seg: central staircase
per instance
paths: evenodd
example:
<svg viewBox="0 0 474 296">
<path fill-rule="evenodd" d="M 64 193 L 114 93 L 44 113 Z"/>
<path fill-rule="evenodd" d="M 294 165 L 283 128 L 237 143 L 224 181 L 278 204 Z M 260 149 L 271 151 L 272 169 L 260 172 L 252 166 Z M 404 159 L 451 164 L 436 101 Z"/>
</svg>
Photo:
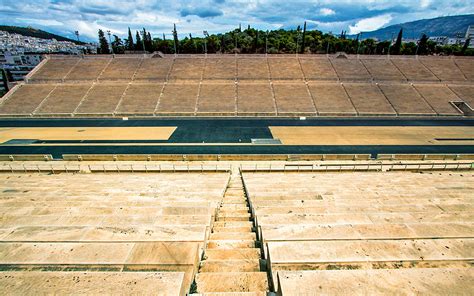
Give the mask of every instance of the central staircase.
<svg viewBox="0 0 474 296">
<path fill-rule="evenodd" d="M 257 239 L 241 177 L 239 174 L 233 174 L 226 190 L 212 229 L 198 273 L 195 278 L 196 292 L 202 295 L 251 295 L 258 296 L 267 294 L 268 288 L 268 282 L 265 264 L 261 264 L 261 250 L 257 246 Z"/>
</svg>

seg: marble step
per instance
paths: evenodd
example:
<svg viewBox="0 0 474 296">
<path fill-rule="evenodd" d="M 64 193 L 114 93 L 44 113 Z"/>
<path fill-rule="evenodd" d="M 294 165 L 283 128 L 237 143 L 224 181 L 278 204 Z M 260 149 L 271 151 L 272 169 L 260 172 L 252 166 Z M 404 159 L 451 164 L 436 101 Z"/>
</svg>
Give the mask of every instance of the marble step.
<svg viewBox="0 0 474 296">
<path fill-rule="evenodd" d="M 218 214 L 225 214 L 225 215 L 229 214 L 234 215 L 234 214 L 238 215 L 243 214 L 249 214 L 249 210 L 247 209 L 242 209 L 222 208 L 222 206 L 219 210 Z"/>
<path fill-rule="evenodd" d="M 220 209 L 227 209 L 244 210 L 249 210 L 249 208 L 246 203 L 244 204 L 238 203 L 240 204 L 229 204 L 223 203 L 220 207 Z"/>
<path fill-rule="evenodd" d="M 206 260 L 233 260 L 252 259 L 256 259 L 256 260 L 260 259 L 260 249 L 256 248 L 237 248 L 233 249 L 207 249 L 205 252 L 205 256 Z"/>
<path fill-rule="evenodd" d="M 249 218 L 250 217 L 250 213 L 246 212 L 232 211 L 227 211 L 223 212 L 219 211 L 217 214 L 217 217 L 245 217 Z"/>
<path fill-rule="evenodd" d="M 253 222 L 249 221 L 215 221 L 213 225 L 215 226 L 213 227 L 222 227 L 226 226 L 235 227 L 242 227 L 247 226 L 251 227 L 253 226 Z"/>
<path fill-rule="evenodd" d="M 254 240 L 245 240 L 239 239 L 241 240 L 216 240 L 208 241 L 207 244 L 207 249 L 225 249 L 244 248 L 253 248 L 257 247 Z"/>
<path fill-rule="evenodd" d="M 268 290 L 268 283 L 267 274 L 264 272 L 223 272 L 221 273 L 200 273 L 196 275 L 197 291 L 198 293 L 213 292 L 264 292 Z"/>
<path fill-rule="evenodd" d="M 252 232 L 214 232 L 216 233 L 211 233 L 210 236 L 209 240 L 237 240 L 241 239 L 246 240 L 256 240 L 256 233 Z"/>
<path fill-rule="evenodd" d="M 202 261 L 200 267 L 199 272 L 251 272 L 260 271 L 260 264 L 258 259 L 249 259 L 247 260 L 208 260 Z"/>
<path fill-rule="evenodd" d="M 251 219 L 250 217 L 242 216 L 237 217 L 233 216 L 221 217 L 220 216 L 216 217 L 216 219 L 218 222 L 221 221 L 251 221 Z"/>
<path fill-rule="evenodd" d="M 212 231 L 217 233 L 218 232 L 238 232 L 245 233 L 252 232 L 253 227 L 251 226 L 226 226 L 222 227 L 217 226 L 213 227 Z"/>
<path fill-rule="evenodd" d="M 190 296 L 267 296 L 267 292 L 211 292 L 207 293 L 199 293 L 187 294 Z"/>
</svg>

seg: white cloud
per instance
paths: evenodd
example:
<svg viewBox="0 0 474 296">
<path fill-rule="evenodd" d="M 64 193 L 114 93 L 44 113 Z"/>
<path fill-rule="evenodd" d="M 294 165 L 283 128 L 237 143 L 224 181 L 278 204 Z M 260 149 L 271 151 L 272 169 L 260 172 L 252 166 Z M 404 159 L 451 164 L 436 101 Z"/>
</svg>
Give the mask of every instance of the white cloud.
<svg viewBox="0 0 474 296">
<path fill-rule="evenodd" d="M 85 36 L 93 39 L 97 38 L 98 34 L 98 30 L 101 29 L 105 32 L 110 29 L 111 34 L 124 35 L 125 33 L 124 31 L 116 30 L 112 28 L 109 28 L 103 25 L 100 25 L 96 22 L 75 21 L 71 21 L 70 26 L 76 28 L 80 32 L 81 36 Z"/>
<path fill-rule="evenodd" d="M 60 26 L 64 25 L 63 23 L 55 20 L 49 19 L 42 19 L 24 18 L 16 18 L 16 20 L 23 22 L 30 23 L 43 26 Z"/>
<path fill-rule="evenodd" d="M 320 11 L 320 15 L 327 16 L 334 15 L 335 13 L 335 11 L 329 8 L 321 8 Z"/>
<path fill-rule="evenodd" d="M 389 23 L 392 19 L 393 18 L 391 14 L 385 14 L 377 16 L 360 20 L 353 26 L 351 24 L 349 27 L 349 34 L 357 34 L 361 32 L 367 31 L 371 31 L 376 30 L 380 28 Z"/>
<path fill-rule="evenodd" d="M 325 32 L 347 30 L 350 34 L 377 29 L 383 26 L 426 18 L 431 18 L 445 15 L 474 14 L 473 0 L 339 0 L 224 0 L 163 0 L 159 1 L 135 0 L 0 0 L 0 24 L 37 27 L 44 30 L 74 38 L 74 31 L 79 30 L 84 39 L 97 40 L 97 29 L 109 30 L 121 37 L 125 37 L 129 26 L 133 32 L 144 27 L 154 36 L 160 36 L 164 32 L 169 35 L 173 27 L 173 22 L 177 24 L 179 34 L 202 35 L 203 30 L 215 33 L 228 31 L 237 27 L 240 22 L 244 28 L 248 24 L 261 30 L 284 28 L 294 28 L 305 20 L 314 27 Z M 202 17 L 192 14 L 182 14 L 183 9 L 202 8 L 216 8 L 223 13 L 209 17 Z"/>
<path fill-rule="evenodd" d="M 427 8 L 431 3 L 431 1 L 429 0 L 421 0 L 420 3 L 421 8 Z"/>
</svg>

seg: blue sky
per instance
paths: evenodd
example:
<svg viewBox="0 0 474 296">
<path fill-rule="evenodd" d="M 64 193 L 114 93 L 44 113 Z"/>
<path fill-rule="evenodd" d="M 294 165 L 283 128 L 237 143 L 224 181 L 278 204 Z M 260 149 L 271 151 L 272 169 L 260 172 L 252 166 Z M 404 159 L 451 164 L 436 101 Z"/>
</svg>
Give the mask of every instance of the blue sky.
<svg viewBox="0 0 474 296">
<path fill-rule="evenodd" d="M 73 31 L 78 30 L 83 40 L 96 40 L 99 27 L 125 38 L 129 25 L 133 31 L 145 27 L 154 35 L 170 34 L 175 22 L 179 33 L 201 36 L 203 30 L 215 33 L 231 30 L 241 23 L 244 28 L 248 25 L 261 29 L 293 28 L 307 20 L 309 29 L 318 29 L 322 31 L 338 33 L 342 30 L 347 30 L 348 34 L 354 34 L 363 31 L 369 31 L 393 24 L 425 18 L 474 13 L 474 0 L 417 0 L 317 0 L 313 1 L 265 0 L 198 0 L 182 1 L 164 0 L 156 1 L 140 0 L 134 1 L 116 0 L 0 0 L 0 23 L 6 25 L 31 26 L 74 38 Z"/>
</svg>

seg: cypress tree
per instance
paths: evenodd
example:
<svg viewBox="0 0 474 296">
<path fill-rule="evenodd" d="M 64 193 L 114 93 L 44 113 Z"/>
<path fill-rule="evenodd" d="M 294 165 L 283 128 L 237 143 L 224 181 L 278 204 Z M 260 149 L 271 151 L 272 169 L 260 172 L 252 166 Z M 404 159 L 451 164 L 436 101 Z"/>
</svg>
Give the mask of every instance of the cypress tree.
<svg viewBox="0 0 474 296">
<path fill-rule="evenodd" d="M 395 43 L 393 47 L 392 48 L 392 53 L 395 54 L 400 54 L 401 45 L 402 43 L 403 29 L 400 29 L 400 30 Z"/>
<path fill-rule="evenodd" d="M 144 50 L 147 51 L 148 51 L 148 42 L 147 33 L 144 27 L 143 30 L 143 40 Z"/>
<path fill-rule="evenodd" d="M 135 50 L 139 51 L 143 51 L 143 44 L 141 39 L 140 34 L 137 30 L 136 33 L 136 41 Z"/>
<path fill-rule="evenodd" d="M 98 31 L 99 40 L 100 50 L 101 55 L 102 54 L 110 54 L 109 46 L 104 34 L 104 33 L 100 28 Z"/>
<path fill-rule="evenodd" d="M 150 52 L 153 52 L 153 47 L 152 38 L 150 32 L 147 33 L 148 48 Z"/>
<path fill-rule="evenodd" d="M 179 41 L 177 32 L 176 27 L 176 26 L 174 23 L 173 34 L 174 41 L 175 45 L 174 43 L 175 49 L 175 53 L 178 54 L 179 52 Z"/>
<path fill-rule="evenodd" d="M 126 43 L 127 50 L 134 50 L 134 44 L 132 34 L 129 26 L 128 28 L 128 34 L 127 45 Z"/>
<path fill-rule="evenodd" d="M 305 44 L 306 28 L 306 22 L 305 20 L 303 29 L 302 42 L 301 53 L 304 53 L 305 52 L 306 42 Z"/>
<path fill-rule="evenodd" d="M 428 36 L 425 34 L 423 34 L 418 44 L 418 52 L 416 53 L 423 55 L 427 53 L 427 48 Z"/>
</svg>

